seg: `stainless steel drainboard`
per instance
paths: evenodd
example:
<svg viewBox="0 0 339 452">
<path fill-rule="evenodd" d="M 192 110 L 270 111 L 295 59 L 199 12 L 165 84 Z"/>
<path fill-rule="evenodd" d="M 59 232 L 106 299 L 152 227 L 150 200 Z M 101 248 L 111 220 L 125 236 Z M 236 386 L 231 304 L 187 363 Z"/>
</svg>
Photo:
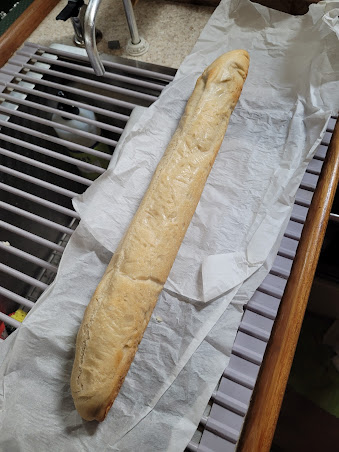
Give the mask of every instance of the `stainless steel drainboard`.
<svg viewBox="0 0 339 452">
<path fill-rule="evenodd" d="M 71 198 L 85 190 L 93 181 L 81 176 L 77 166 L 92 170 L 99 175 L 105 169 L 71 158 L 69 151 L 82 151 L 99 156 L 109 161 L 111 156 L 59 138 L 53 128 L 61 126 L 51 120 L 60 99 L 57 94 L 60 89 L 68 96 L 63 102 L 95 112 L 95 121 L 90 119 L 85 121 L 95 123 L 101 131 L 101 136 L 73 130 L 75 134 L 87 136 L 90 141 L 97 141 L 107 144 L 112 154 L 133 108 L 137 105 L 148 106 L 158 97 L 162 90 L 173 78 L 176 70 L 119 59 L 106 63 L 107 73 L 102 79 L 96 77 L 86 58 L 62 51 L 27 43 L 8 63 L 0 72 L 0 95 L 3 100 L 0 104 L 1 205 L 0 242 L 2 257 L 0 270 L 0 319 L 16 328 L 19 323 L 7 316 L 21 305 L 29 310 L 41 293 L 54 278 L 59 260 L 67 241 L 77 224 L 78 216 L 72 207 Z"/>
<path fill-rule="evenodd" d="M 71 204 L 71 198 L 85 190 L 92 182 L 81 176 L 77 168 L 80 161 L 69 156 L 68 149 L 80 150 L 76 145 L 57 138 L 53 127 L 60 126 L 50 121 L 58 100 L 56 93 L 61 89 L 67 93 L 71 104 L 93 111 L 102 134 L 93 138 L 107 144 L 113 150 L 135 105 L 149 106 L 174 77 L 175 70 L 117 58 L 114 62 L 105 62 L 106 73 L 104 78 L 96 78 L 86 58 L 60 50 L 27 43 L 0 72 L 0 114 L 1 196 L 0 245 L 2 257 L 0 271 L 0 320 L 16 329 L 21 324 L 7 315 L 19 307 L 29 310 L 42 292 L 53 280 L 63 250 L 79 219 Z M 293 211 L 272 270 L 247 305 L 233 348 L 230 361 L 210 402 L 196 432 L 186 451 L 225 452 L 235 451 L 265 350 L 291 268 L 303 227 L 336 121 L 333 116 L 324 138 L 308 168 L 298 191 Z M 91 166 L 99 175 L 103 169 Z M 88 153 L 96 152 L 86 147 Z"/>
</svg>

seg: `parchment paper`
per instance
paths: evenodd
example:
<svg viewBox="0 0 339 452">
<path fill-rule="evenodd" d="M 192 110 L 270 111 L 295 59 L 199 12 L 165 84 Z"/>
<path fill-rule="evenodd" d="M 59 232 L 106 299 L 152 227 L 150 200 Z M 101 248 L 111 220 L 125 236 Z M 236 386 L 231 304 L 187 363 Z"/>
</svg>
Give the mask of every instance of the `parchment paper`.
<svg viewBox="0 0 339 452">
<path fill-rule="evenodd" d="M 0 345 L 0 450 L 54 450 L 63 451 L 88 450 L 147 451 L 182 450 L 190 439 L 211 394 L 228 360 L 243 307 L 270 269 L 293 205 L 294 197 L 307 165 L 320 142 L 330 114 L 335 112 L 339 102 L 337 50 L 338 45 L 336 16 L 339 4 L 335 2 L 312 5 L 310 13 L 302 17 L 292 17 L 243 0 L 220 3 L 191 53 L 185 60 L 172 84 L 164 90 L 159 100 L 142 114 L 121 140 L 113 166 L 73 203 L 83 219 L 64 252 L 56 280 L 41 297 L 18 331 Z M 153 172 L 175 128 L 196 80 L 205 67 L 222 53 L 236 48 L 244 48 L 250 51 L 251 62 L 249 75 L 198 207 L 124 385 L 105 421 L 101 424 L 84 422 L 75 411 L 70 394 L 69 383 L 76 334 L 85 308 L 115 248 L 137 207 Z"/>
</svg>

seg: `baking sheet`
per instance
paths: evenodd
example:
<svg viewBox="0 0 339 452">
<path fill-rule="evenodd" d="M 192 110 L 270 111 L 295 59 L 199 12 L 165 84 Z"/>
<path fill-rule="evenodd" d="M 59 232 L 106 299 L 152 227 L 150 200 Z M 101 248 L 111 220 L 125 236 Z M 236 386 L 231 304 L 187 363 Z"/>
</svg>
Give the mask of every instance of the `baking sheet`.
<svg viewBox="0 0 339 452">
<path fill-rule="evenodd" d="M 330 114 L 334 113 L 339 103 L 339 71 L 336 53 L 338 46 L 336 14 L 337 2 L 313 5 L 309 14 L 303 17 L 292 17 L 246 1 L 221 1 L 191 54 L 186 58 L 173 83 L 164 90 L 159 100 L 142 114 L 119 143 L 120 154 L 115 164 L 74 202 L 82 220 L 65 250 L 56 280 L 39 300 L 18 331 L 0 345 L 0 416 L 1 428 L 0 447 L 4 450 L 56 450 L 60 451 L 91 450 L 182 450 L 190 439 L 222 371 L 227 364 L 243 307 L 269 271 L 289 217 L 295 194 L 307 165 L 322 137 Z M 196 80 L 205 67 L 222 53 L 240 47 L 249 49 L 251 60 L 249 75 L 239 102 L 232 116 L 227 133 L 196 212 L 133 364 L 118 397 L 105 422 L 100 424 L 83 422 L 74 409 L 69 388 L 75 338 L 84 310 L 116 246 L 138 205 L 153 172 L 175 128 Z"/>
</svg>

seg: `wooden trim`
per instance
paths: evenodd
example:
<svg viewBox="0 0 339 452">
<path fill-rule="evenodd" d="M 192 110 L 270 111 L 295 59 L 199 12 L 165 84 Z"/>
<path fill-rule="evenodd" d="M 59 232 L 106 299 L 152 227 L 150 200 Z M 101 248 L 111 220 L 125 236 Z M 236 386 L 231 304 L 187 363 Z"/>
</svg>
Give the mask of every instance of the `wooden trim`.
<svg viewBox="0 0 339 452">
<path fill-rule="evenodd" d="M 59 2 L 61 0 L 35 0 L 8 29 L 4 34 L 0 36 L 0 67 L 2 67 L 14 53 L 25 41 L 38 26 L 42 21 Z"/>
<path fill-rule="evenodd" d="M 269 452 L 271 445 L 295 351 L 297 344 L 309 295 L 324 237 L 330 212 L 339 178 L 339 121 L 338 119 L 319 180 L 306 220 L 297 252 L 276 319 L 259 374 L 238 447 L 236 452 Z"/>
</svg>

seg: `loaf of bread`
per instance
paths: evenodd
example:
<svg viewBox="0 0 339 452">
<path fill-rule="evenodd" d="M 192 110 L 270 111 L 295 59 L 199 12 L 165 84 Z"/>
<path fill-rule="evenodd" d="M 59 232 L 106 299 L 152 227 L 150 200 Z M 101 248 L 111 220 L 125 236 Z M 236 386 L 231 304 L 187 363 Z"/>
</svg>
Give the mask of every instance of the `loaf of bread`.
<svg viewBox="0 0 339 452">
<path fill-rule="evenodd" d="M 247 75 L 249 60 L 248 52 L 242 50 L 234 50 L 219 57 L 200 76 L 177 128 L 154 174 L 147 191 L 134 217 L 111 260 L 86 310 L 77 337 L 75 358 L 71 379 L 71 390 L 76 408 L 84 419 L 103 421 L 118 393 L 133 360 L 160 293 L 168 276 L 199 200 L 208 176 L 224 137 L 231 114 L 237 102 Z"/>
</svg>

